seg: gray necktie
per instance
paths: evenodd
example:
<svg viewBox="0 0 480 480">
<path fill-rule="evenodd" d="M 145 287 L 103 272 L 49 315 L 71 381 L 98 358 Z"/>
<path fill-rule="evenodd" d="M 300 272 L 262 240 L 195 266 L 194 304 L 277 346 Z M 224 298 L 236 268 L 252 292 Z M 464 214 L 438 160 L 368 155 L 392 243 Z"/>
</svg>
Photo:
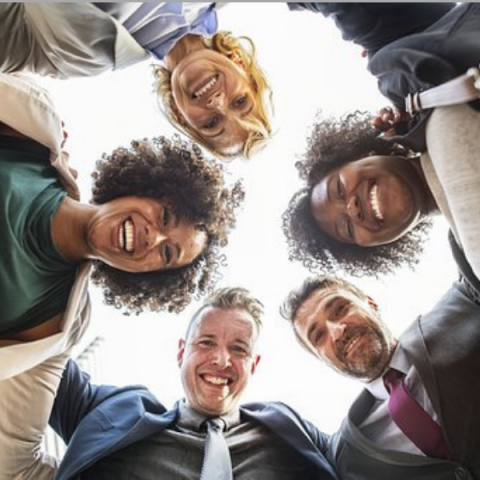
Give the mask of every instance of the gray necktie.
<svg viewBox="0 0 480 480">
<path fill-rule="evenodd" d="M 224 421 L 220 418 L 213 418 L 206 421 L 208 432 L 205 442 L 204 456 L 202 468 L 200 476 L 200 480 L 233 480 L 231 461 L 229 450 L 222 432 L 226 426 Z"/>
</svg>

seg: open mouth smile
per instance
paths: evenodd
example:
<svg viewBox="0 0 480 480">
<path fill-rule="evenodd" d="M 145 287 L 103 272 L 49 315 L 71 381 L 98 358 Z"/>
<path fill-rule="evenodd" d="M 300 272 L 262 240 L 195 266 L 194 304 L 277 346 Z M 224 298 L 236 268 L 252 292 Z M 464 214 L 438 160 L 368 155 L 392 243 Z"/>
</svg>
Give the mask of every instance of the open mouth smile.
<svg viewBox="0 0 480 480">
<path fill-rule="evenodd" d="M 131 218 L 127 218 L 120 227 L 119 232 L 119 244 L 122 249 L 128 253 L 132 253 L 135 249 L 135 229 L 134 224 Z"/>
<path fill-rule="evenodd" d="M 204 374 L 200 376 L 204 381 L 210 384 L 217 386 L 224 386 L 229 385 L 233 383 L 233 379 L 222 377 L 220 377 L 208 374 Z"/>
<path fill-rule="evenodd" d="M 351 338 L 345 347 L 344 346 L 343 353 L 344 357 L 347 358 L 350 354 L 351 352 L 355 350 L 357 344 L 362 337 L 362 333 L 358 333 Z"/>
<path fill-rule="evenodd" d="M 381 210 L 380 205 L 378 199 L 378 195 L 377 184 L 373 183 L 368 193 L 371 209 L 372 212 L 374 217 L 377 221 L 382 222 L 384 221 L 384 216 L 382 211 Z"/>
<path fill-rule="evenodd" d="M 219 74 L 216 74 L 205 84 L 200 88 L 197 90 L 192 94 L 192 98 L 197 100 L 201 98 L 207 93 L 215 87 L 215 86 L 218 82 L 219 78 Z"/>
</svg>

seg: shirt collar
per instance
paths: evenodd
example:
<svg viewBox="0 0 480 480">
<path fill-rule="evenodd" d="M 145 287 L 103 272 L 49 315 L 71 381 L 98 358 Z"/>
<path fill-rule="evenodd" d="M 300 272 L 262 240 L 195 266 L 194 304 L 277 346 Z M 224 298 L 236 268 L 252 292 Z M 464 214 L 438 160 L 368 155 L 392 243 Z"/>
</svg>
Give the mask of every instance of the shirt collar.
<svg viewBox="0 0 480 480">
<path fill-rule="evenodd" d="M 387 369 L 385 371 L 390 368 L 394 368 L 399 371 L 406 375 L 411 367 L 411 363 L 408 358 L 404 350 L 400 344 L 398 344 L 395 350 Z M 382 375 L 381 375 L 372 381 L 366 384 L 365 388 L 377 399 L 383 401 L 389 399 L 389 394 L 385 387 L 383 380 L 383 374 L 386 372 L 382 372 Z"/>
<path fill-rule="evenodd" d="M 203 424 L 209 417 L 199 412 L 187 405 L 186 400 L 182 399 L 177 402 L 178 412 L 177 424 L 181 427 L 197 431 L 205 430 Z M 233 410 L 220 417 L 226 424 L 226 431 L 231 428 L 240 424 L 240 412 L 238 408 Z"/>
</svg>

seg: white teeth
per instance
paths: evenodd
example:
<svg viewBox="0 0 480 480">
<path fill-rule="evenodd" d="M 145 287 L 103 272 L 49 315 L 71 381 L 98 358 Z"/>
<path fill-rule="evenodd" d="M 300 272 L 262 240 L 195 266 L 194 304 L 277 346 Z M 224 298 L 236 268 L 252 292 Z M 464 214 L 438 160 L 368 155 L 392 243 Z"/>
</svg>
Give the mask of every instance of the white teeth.
<svg viewBox="0 0 480 480">
<path fill-rule="evenodd" d="M 228 384 L 228 379 L 217 377 L 212 376 L 208 375 L 205 375 L 204 378 L 207 382 L 212 383 L 216 385 L 224 385 Z"/>
<path fill-rule="evenodd" d="M 217 75 L 211 79 L 206 85 L 194 93 L 193 95 L 196 99 L 200 98 L 212 88 L 217 83 L 218 79 L 218 75 Z"/>
<path fill-rule="evenodd" d="M 372 209 L 377 220 L 383 220 L 384 218 L 381 212 L 378 201 L 377 192 L 377 186 L 378 185 L 374 184 L 370 191 L 370 201 L 372 208 Z"/>
<path fill-rule="evenodd" d="M 134 248 L 134 227 L 133 222 L 129 219 L 125 220 L 120 229 L 119 236 L 119 241 L 121 248 L 128 252 L 132 252 Z"/>
<path fill-rule="evenodd" d="M 346 355 L 348 355 L 352 349 L 356 344 L 360 338 L 360 335 L 358 335 L 352 339 L 349 343 L 346 348 Z"/>
</svg>

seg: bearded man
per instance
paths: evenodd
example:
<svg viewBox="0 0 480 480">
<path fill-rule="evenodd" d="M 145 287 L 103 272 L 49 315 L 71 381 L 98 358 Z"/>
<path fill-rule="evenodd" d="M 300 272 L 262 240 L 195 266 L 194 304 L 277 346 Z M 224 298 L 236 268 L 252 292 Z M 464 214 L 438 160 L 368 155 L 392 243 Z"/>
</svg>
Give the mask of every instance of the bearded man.
<svg viewBox="0 0 480 480">
<path fill-rule="evenodd" d="M 430 313 L 420 316 L 397 340 L 380 317 L 377 305 L 371 298 L 348 282 L 332 277 L 315 277 L 307 279 L 299 289 L 291 292 L 282 309 L 282 315 L 290 321 L 299 342 L 310 352 L 341 373 L 365 382 L 365 388 L 353 404 L 339 431 L 333 436 L 328 454 L 340 477 L 351 480 L 366 479 L 412 480 L 429 479 L 439 480 L 480 478 L 480 417 L 477 410 L 480 399 L 480 307 L 470 298 L 463 282 L 456 282 Z"/>
</svg>

